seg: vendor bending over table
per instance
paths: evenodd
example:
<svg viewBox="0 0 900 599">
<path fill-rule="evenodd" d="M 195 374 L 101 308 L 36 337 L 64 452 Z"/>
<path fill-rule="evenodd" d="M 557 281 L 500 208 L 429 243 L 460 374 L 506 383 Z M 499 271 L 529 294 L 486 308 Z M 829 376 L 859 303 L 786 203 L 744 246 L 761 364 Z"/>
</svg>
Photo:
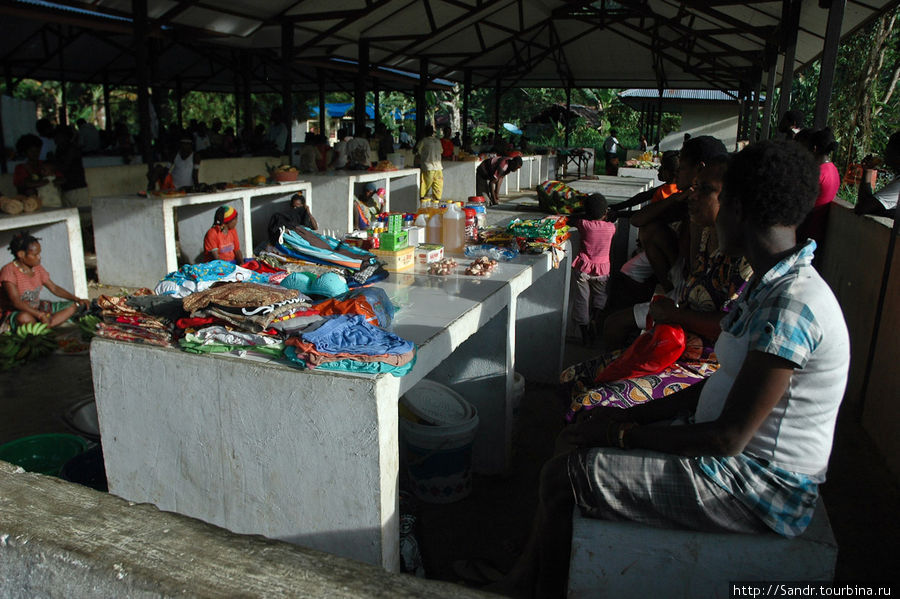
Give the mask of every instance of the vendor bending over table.
<svg viewBox="0 0 900 599">
<path fill-rule="evenodd" d="M 0 294 L 0 333 L 7 329 L 14 330 L 20 325 L 32 322 L 41 322 L 54 327 L 70 318 L 81 305 L 85 306 L 89 305 L 89 300 L 79 298 L 53 282 L 47 270 L 41 266 L 41 246 L 38 239 L 25 230 L 14 237 L 8 246 L 15 259 L 0 269 L 0 283 L 2 287 Z M 53 302 L 40 299 L 40 290 L 42 286 L 58 297 L 71 301 Z"/>
<path fill-rule="evenodd" d="M 524 163 L 520 156 L 512 157 L 497 156 L 483 160 L 476 169 L 476 194 L 488 198 L 490 205 L 499 205 L 499 192 L 500 186 L 505 176 L 520 169 Z"/>
<path fill-rule="evenodd" d="M 772 530 L 789 538 L 802 533 L 812 518 L 818 496 L 817 485 L 824 481 L 838 409 L 846 384 L 849 361 L 849 340 L 841 309 L 827 284 L 811 266 L 815 242 L 796 242 L 795 231 L 813 205 L 818 189 L 818 169 L 809 153 L 798 144 L 766 141 L 746 148 L 736 155 L 726 176 L 716 223 L 722 252 L 746 257 L 757 274 L 723 322 L 716 348 L 722 367 L 705 382 L 661 400 L 628 409 L 596 408 L 593 417 L 562 431 L 558 442 L 563 451 L 545 464 L 541 476 L 539 508 L 527 547 L 511 573 L 493 590 L 519 596 L 564 597 L 570 557 L 573 505 L 578 505 L 584 515 L 600 519 L 633 521 L 663 527 L 754 533 Z M 689 418 L 686 425 L 667 425 L 679 416 Z"/>
<path fill-rule="evenodd" d="M 204 254 L 203 261 L 222 260 L 239 264 L 243 263 L 239 237 L 236 230 L 237 220 L 237 211 L 231 206 L 221 206 L 215 212 L 213 225 L 207 232 L 204 239 Z"/>
</svg>

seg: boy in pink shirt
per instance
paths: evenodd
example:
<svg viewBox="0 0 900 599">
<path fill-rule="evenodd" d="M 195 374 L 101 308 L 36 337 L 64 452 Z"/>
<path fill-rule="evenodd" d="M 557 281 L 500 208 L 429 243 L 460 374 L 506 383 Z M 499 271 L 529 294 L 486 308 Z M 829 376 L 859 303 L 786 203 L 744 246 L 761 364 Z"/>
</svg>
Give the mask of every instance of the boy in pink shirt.
<svg viewBox="0 0 900 599">
<path fill-rule="evenodd" d="M 614 224 L 605 220 L 608 209 L 607 201 L 602 194 L 592 194 L 585 199 L 586 216 L 575 224 L 581 236 L 581 248 L 573 263 L 573 268 L 576 272 L 575 291 L 573 307 L 573 320 L 580 328 L 584 342 L 589 343 L 591 336 L 590 325 L 597 312 L 605 308 L 607 301 L 607 285 L 610 273 L 610 248 L 616 228 Z"/>
</svg>

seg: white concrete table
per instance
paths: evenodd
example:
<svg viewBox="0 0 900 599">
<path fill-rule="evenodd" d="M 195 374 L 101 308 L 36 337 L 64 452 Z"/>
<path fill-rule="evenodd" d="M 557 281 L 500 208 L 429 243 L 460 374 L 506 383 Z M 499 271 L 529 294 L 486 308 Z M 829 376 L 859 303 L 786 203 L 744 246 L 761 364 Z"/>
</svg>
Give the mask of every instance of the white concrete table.
<svg viewBox="0 0 900 599">
<path fill-rule="evenodd" d="M 86 298 L 88 294 L 80 220 L 77 208 L 60 208 L 43 210 L 15 215 L 0 214 L 0 249 L 5 251 L 14 236 L 20 232 L 27 230 L 40 240 L 42 252 L 42 265 L 50 274 L 52 280 L 64 288 L 73 292 L 77 297 Z"/>
<path fill-rule="evenodd" d="M 630 178 L 611 176 L 599 176 L 592 179 L 579 179 L 574 181 L 569 184 L 573 189 L 583 193 L 601 193 L 606 196 L 620 197 L 625 196 L 629 198 L 636 194 L 650 189 L 653 185 L 651 179 L 647 178 Z"/>
<path fill-rule="evenodd" d="M 637 168 L 627 167 L 620 167 L 617 171 L 617 177 L 631 177 L 643 179 L 649 178 L 653 180 L 653 186 L 663 185 L 663 183 L 658 177 L 658 170 L 656 169 Z"/>
<path fill-rule="evenodd" d="M 317 199 L 317 207 L 313 214 L 317 219 L 320 229 L 335 231 L 342 234 L 353 230 L 355 213 L 354 198 L 362 195 L 364 185 L 370 182 L 386 190 L 386 210 L 413 212 L 418 208 L 419 186 L 419 168 L 408 168 L 394 171 L 361 171 L 339 170 L 325 173 L 304 175 L 311 183 L 313 192 Z"/>
<path fill-rule="evenodd" d="M 553 271 L 547 254 L 500 265 L 491 277 L 436 277 L 417 272 L 400 274 L 380 284 L 399 307 L 393 330 L 418 345 L 417 363 L 406 377 L 298 370 L 280 361 L 191 354 L 175 350 L 95 338 L 90 354 L 110 492 L 133 501 L 150 503 L 243 533 L 261 534 L 375 564 L 394 572 L 399 569 L 398 492 L 399 458 L 398 398 L 425 376 L 451 386 L 478 408 L 481 423 L 473 450 L 473 466 L 483 473 L 501 473 L 509 464 L 512 423 L 511 401 L 514 367 L 533 380 L 556 381 L 562 364 L 569 270 L 568 259 Z"/>
<path fill-rule="evenodd" d="M 203 238 L 212 225 L 215 211 L 222 205 L 231 205 L 238 213 L 238 233 L 243 253 L 249 256 L 255 243 L 264 241 L 269 216 L 283 205 L 298 190 L 306 195 L 308 204 L 315 215 L 310 182 L 299 181 L 281 184 L 231 189 L 218 192 L 169 197 L 147 196 L 122 196 L 93 198 L 92 215 L 99 281 L 105 284 L 138 287 L 154 283 L 179 267 L 176 243 L 180 242 L 181 253 L 192 263 L 203 253 Z"/>
</svg>

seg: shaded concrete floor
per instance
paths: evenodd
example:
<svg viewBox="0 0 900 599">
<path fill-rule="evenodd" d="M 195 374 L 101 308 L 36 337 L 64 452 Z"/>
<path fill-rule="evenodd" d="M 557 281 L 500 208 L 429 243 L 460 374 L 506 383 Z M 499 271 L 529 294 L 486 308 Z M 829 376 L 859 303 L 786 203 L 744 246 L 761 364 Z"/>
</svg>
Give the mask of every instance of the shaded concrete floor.
<svg viewBox="0 0 900 599">
<path fill-rule="evenodd" d="M 527 383 L 514 442 L 513 466 L 507 477 L 475 477 L 471 496 L 449 506 L 418 503 L 418 538 L 429 578 L 456 581 L 452 561 L 470 557 L 486 557 L 502 568 L 509 567 L 524 542 L 536 504 L 537 479 L 541 464 L 551 454 L 554 437 L 562 427 L 560 402 L 552 386 Z M 839 548 L 836 579 L 843 582 L 894 581 L 900 579 L 896 569 L 896 556 L 900 551 L 900 521 L 895 514 L 900 504 L 900 489 L 869 438 L 846 408 L 840 416 L 827 482 L 821 486 Z M 0 444 L 28 435 L 56 432 L 73 432 L 63 418 L 71 406 L 93 396 L 89 356 L 56 354 L 9 372 L 0 372 Z M 584 360 L 598 351 L 570 339 L 566 348 L 566 365 Z M 91 286 L 91 296 L 119 292 L 119 288 Z M 521 212 L 511 207 L 507 215 Z M 518 194 L 527 205 L 527 194 Z M 502 217 L 498 209 L 491 218 Z"/>
</svg>

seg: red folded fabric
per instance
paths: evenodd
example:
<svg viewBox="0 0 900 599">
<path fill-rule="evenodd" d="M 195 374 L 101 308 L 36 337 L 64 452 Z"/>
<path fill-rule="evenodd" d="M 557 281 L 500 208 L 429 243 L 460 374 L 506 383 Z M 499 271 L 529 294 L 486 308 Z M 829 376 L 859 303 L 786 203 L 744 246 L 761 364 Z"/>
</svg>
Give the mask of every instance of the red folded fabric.
<svg viewBox="0 0 900 599">
<path fill-rule="evenodd" d="M 240 266 L 242 267 L 256 272 L 268 274 L 282 272 L 287 272 L 283 269 L 275 268 L 265 263 L 254 260 L 249 260 Z"/>
</svg>

